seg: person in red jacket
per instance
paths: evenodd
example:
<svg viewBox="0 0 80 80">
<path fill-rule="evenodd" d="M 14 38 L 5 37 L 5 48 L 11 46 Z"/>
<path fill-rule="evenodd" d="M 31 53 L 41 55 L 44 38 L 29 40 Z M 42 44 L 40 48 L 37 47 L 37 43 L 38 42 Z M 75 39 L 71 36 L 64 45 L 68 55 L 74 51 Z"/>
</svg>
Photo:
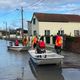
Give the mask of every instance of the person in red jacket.
<svg viewBox="0 0 80 80">
<path fill-rule="evenodd" d="M 40 41 L 38 41 L 37 46 L 37 53 L 42 53 L 47 52 L 45 50 L 46 46 L 44 40 L 40 39 Z"/>
<path fill-rule="evenodd" d="M 55 44 L 55 48 L 57 53 L 59 54 L 61 52 L 62 42 L 63 44 L 62 36 L 58 35 L 60 34 L 58 32 L 56 37 Z"/>
<path fill-rule="evenodd" d="M 15 46 L 19 46 L 19 42 L 17 38 L 15 41 Z"/>
</svg>

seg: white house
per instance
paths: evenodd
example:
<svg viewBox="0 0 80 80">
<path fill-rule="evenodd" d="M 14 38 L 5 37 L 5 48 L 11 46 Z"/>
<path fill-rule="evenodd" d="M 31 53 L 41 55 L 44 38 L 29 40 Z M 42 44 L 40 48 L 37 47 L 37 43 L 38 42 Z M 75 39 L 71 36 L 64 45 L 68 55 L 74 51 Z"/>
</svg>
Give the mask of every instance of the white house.
<svg viewBox="0 0 80 80">
<path fill-rule="evenodd" d="M 58 31 L 60 34 L 64 34 L 74 36 L 80 36 L 80 16 L 79 15 L 67 14 L 55 14 L 41 13 L 34 13 L 32 17 L 31 21 L 28 21 L 28 34 L 31 35 L 37 34 L 38 35 L 56 35 Z"/>
</svg>

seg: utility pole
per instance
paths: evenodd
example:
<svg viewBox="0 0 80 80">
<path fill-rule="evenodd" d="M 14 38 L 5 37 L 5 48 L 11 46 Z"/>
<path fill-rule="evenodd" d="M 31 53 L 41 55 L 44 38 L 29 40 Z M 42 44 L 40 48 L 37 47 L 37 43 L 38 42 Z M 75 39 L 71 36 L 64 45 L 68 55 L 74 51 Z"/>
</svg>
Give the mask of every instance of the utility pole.
<svg viewBox="0 0 80 80">
<path fill-rule="evenodd" d="M 23 19 L 23 6 L 21 6 L 21 9 L 17 9 L 15 10 L 20 10 L 21 14 L 21 30 L 22 28 L 21 32 L 21 36 L 23 39 L 23 32 L 24 28 Z"/>
<path fill-rule="evenodd" d="M 4 25 L 5 23 L 5 28 L 6 38 L 7 40 L 7 22 L 3 22 Z"/>
<path fill-rule="evenodd" d="M 24 28 L 23 21 L 23 7 L 21 7 L 21 17 L 22 29 L 22 39 L 23 37 L 23 29 L 24 31 L 23 26 Z"/>
<path fill-rule="evenodd" d="M 6 28 L 6 40 L 7 38 L 7 22 L 5 22 Z"/>
</svg>

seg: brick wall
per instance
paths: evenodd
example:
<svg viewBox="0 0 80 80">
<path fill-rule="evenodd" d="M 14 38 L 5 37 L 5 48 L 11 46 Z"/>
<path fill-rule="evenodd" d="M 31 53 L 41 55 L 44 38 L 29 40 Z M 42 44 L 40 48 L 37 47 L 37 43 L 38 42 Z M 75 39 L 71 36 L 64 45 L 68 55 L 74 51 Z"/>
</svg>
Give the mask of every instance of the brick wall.
<svg viewBox="0 0 80 80">
<path fill-rule="evenodd" d="M 65 37 L 64 42 L 63 49 L 69 51 L 77 53 L 80 53 L 80 37 L 74 37 L 66 36 L 66 39 Z"/>
</svg>

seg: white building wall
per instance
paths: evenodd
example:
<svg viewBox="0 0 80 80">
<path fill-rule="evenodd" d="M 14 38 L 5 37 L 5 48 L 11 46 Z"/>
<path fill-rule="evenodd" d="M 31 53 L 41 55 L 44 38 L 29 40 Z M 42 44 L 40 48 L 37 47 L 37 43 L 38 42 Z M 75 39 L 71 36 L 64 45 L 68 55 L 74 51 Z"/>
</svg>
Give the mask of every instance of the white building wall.
<svg viewBox="0 0 80 80">
<path fill-rule="evenodd" d="M 2 32 L 0 32 L 0 38 L 2 36 Z"/>
<path fill-rule="evenodd" d="M 28 21 L 28 34 L 29 36 L 32 35 L 32 29 L 31 22 Z"/>
<path fill-rule="evenodd" d="M 74 30 L 80 30 L 80 23 L 72 22 L 39 22 L 39 35 L 44 35 L 45 34 L 45 30 L 50 30 L 50 35 L 57 35 L 55 34 L 59 31 L 57 30 L 64 30 L 64 34 L 70 35 L 71 33 L 71 36 L 74 36 Z"/>
<path fill-rule="evenodd" d="M 38 29 L 39 25 L 37 18 L 34 16 L 32 17 L 35 18 L 35 24 L 33 24 L 33 18 L 31 23 L 32 29 L 32 36 L 34 33 L 34 31 L 37 31 L 37 36 L 39 32 L 39 27 Z"/>
</svg>

